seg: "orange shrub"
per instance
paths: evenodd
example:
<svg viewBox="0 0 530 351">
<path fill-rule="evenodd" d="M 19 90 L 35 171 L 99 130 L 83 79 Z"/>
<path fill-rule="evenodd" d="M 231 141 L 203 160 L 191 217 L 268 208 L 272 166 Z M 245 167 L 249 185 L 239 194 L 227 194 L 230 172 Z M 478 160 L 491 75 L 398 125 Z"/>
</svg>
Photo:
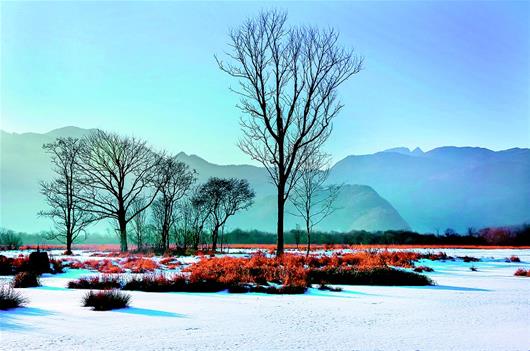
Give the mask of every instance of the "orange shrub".
<svg viewBox="0 0 530 351">
<path fill-rule="evenodd" d="M 189 275 L 188 279 L 190 283 L 205 282 L 217 282 L 226 285 L 232 285 L 244 283 L 259 284 L 265 284 L 272 282 L 285 285 L 306 287 L 308 284 L 306 271 L 303 264 L 304 256 L 286 255 L 276 258 L 268 258 L 263 253 L 253 254 L 250 258 L 221 257 L 223 258 L 204 258 L 184 269 Z"/>
<path fill-rule="evenodd" d="M 128 258 L 123 265 L 123 269 L 130 269 L 134 273 L 141 273 L 152 272 L 160 267 L 159 266 L 158 263 L 150 259 L 142 258 Z"/>
<path fill-rule="evenodd" d="M 530 277 L 530 269 L 527 270 L 522 268 L 518 268 L 514 274 L 516 276 L 526 277 Z"/>
</svg>

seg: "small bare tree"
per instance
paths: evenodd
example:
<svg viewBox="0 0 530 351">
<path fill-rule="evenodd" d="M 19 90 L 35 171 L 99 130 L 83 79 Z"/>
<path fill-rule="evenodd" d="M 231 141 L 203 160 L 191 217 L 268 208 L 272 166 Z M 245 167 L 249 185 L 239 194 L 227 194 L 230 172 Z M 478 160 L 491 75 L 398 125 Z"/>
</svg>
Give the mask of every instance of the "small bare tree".
<svg viewBox="0 0 530 351">
<path fill-rule="evenodd" d="M 201 242 L 202 237 L 205 226 L 207 225 L 211 215 L 211 208 L 208 203 L 207 199 L 200 193 L 200 186 L 194 188 L 192 192 L 190 197 L 192 225 L 192 250 L 197 251 Z"/>
<path fill-rule="evenodd" d="M 143 211 L 137 212 L 141 209 L 144 208 L 146 204 L 146 200 L 143 198 L 138 198 L 132 203 L 130 208 L 133 213 L 138 212 L 138 214 L 132 220 L 133 232 L 134 234 L 133 241 L 137 246 L 137 251 L 142 251 L 147 242 L 147 234 L 148 230 L 147 225 L 147 211 Z"/>
<path fill-rule="evenodd" d="M 183 252 L 186 252 L 188 246 L 192 243 L 193 239 L 193 210 L 192 205 L 189 199 L 185 198 L 180 200 L 177 206 L 178 209 L 175 215 L 175 243 L 177 248 L 181 248 Z"/>
<path fill-rule="evenodd" d="M 337 185 L 324 186 L 329 174 L 329 156 L 322 153 L 313 153 L 302 166 L 300 180 L 294 188 L 293 195 L 290 200 L 295 209 L 294 215 L 299 217 L 304 220 L 307 241 L 306 255 L 309 255 L 311 243 L 311 233 L 314 227 L 336 210 L 334 203 L 340 191 L 341 187 Z"/>
<path fill-rule="evenodd" d="M 120 237 L 121 252 L 127 251 L 127 224 L 138 215 L 149 207 L 156 197 L 160 180 L 157 172 L 161 156 L 152 151 L 143 140 L 98 130 L 84 138 L 78 164 L 80 173 L 79 180 L 86 191 L 79 198 L 83 203 L 90 207 L 90 211 L 99 219 L 116 219 Z M 140 198 L 146 199 L 144 205 L 132 212 L 132 206 Z"/>
<path fill-rule="evenodd" d="M 50 208 L 44 211 L 40 211 L 39 215 L 51 218 L 55 225 L 56 230 L 51 232 L 48 236 L 51 239 L 57 239 L 66 244 L 66 255 L 72 255 L 72 245 L 79 236 L 84 233 L 87 226 L 94 221 L 94 217 L 90 210 L 92 205 L 78 200 L 83 190 L 78 178 L 79 172 L 77 161 L 80 153 L 84 146 L 81 140 L 72 138 L 57 138 L 54 142 L 43 145 L 43 149 L 51 156 L 52 169 L 56 177 L 50 181 L 44 181 L 40 182 L 41 192 Z"/>
<path fill-rule="evenodd" d="M 351 50 L 347 50 L 338 45 L 338 33 L 333 30 L 321 30 L 311 27 L 287 27 L 286 22 L 287 14 L 276 11 L 267 11 L 254 18 L 247 20 L 244 24 L 230 32 L 230 45 L 231 51 L 227 54 L 231 62 L 225 63 L 216 58 L 220 69 L 239 80 L 239 89 L 233 90 L 242 97 L 239 106 L 244 115 L 241 120 L 243 135 L 239 145 L 242 150 L 265 167 L 277 189 L 277 254 L 281 255 L 284 250 L 284 208 L 290 192 L 300 177 L 300 169 L 309 155 L 317 150 L 328 138 L 332 129 L 332 121 L 343 108 L 337 98 L 337 88 L 353 75 L 361 70 L 362 58 L 355 56 Z"/>
<path fill-rule="evenodd" d="M 178 201 L 184 197 L 190 189 L 195 180 L 195 171 L 189 169 L 187 165 L 174 157 L 164 157 L 161 162 L 158 172 L 160 177 L 160 182 L 158 190 L 160 194 L 153 204 L 153 212 L 160 234 L 160 238 L 159 245 L 161 249 L 165 249 L 169 248 L 170 236 L 170 232 L 175 220 L 175 212 Z"/>
<path fill-rule="evenodd" d="M 292 231 L 297 251 L 298 250 L 300 242 L 301 242 L 302 231 L 300 228 L 299 224 L 296 224 L 296 228 Z"/>
<path fill-rule="evenodd" d="M 200 186 L 197 192 L 197 201 L 201 202 L 206 210 L 206 212 L 210 214 L 210 218 L 212 227 L 212 252 L 216 252 L 219 235 L 219 229 L 226 223 L 229 218 L 239 211 L 245 209 L 252 205 L 255 194 L 246 179 L 227 178 L 227 179 L 212 177 L 204 184 Z"/>
</svg>

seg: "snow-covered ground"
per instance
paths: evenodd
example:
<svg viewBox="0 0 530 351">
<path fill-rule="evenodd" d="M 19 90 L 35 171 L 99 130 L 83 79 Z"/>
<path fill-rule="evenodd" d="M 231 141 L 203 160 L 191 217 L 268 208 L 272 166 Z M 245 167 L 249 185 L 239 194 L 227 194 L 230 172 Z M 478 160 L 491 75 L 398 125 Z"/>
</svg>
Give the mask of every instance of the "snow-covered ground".
<svg viewBox="0 0 530 351">
<path fill-rule="evenodd" d="M 434 268 L 435 272 L 429 274 L 438 285 L 429 287 L 396 287 L 348 286 L 341 292 L 326 292 L 311 288 L 305 295 L 284 295 L 209 293 L 158 293 L 130 292 L 132 299 L 130 308 L 107 312 L 96 312 L 80 306 L 81 298 L 86 291 L 65 289 L 68 280 L 87 275 L 88 271 L 70 270 L 63 274 L 43 276 L 41 288 L 19 289 L 30 301 L 27 307 L 0 313 L 0 350 L 9 350 L 240 350 L 467 350 L 530 350 L 530 278 L 513 277 L 516 268 L 530 268 L 530 250 L 444 250 L 448 255 L 480 257 L 480 262 L 466 263 L 459 261 L 434 262 L 426 261 L 420 263 Z M 522 263 L 505 263 L 504 258 L 513 255 L 519 256 Z M 470 266 L 475 266 L 479 271 L 471 272 Z"/>
</svg>

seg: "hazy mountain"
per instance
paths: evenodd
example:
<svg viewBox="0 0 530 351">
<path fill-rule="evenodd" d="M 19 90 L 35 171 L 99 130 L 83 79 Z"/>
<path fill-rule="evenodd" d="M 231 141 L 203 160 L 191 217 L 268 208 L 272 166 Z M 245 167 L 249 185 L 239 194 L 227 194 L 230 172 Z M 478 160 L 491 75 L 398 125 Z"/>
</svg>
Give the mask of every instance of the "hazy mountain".
<svg viewBox="0 0 530 351">
<path fill-rule="evenodd" d="M 517 148 L 496 152 L 483 148 L 461 147 L 440 147 L 424 153 L 418 149 L 411 151 L 405 148 L 392 149 L 371 155 L 349 156 L 337 163 L 331 171 L 330 181 L 363 184 L 371 186 L 394 206 L 414 230 L 424 231 L 444 230 L 447 226 L 462 231 L 471 226 L 478 227 L 489 225 L 504 225 L 530 222 L 530 150 Z"/>
<path fill-rule="evenodd" d="M 80 137 L 91 131 L 74 127 L 66 127 L 43 134 L 31 133 L 20 134 L 1 132 L 0 197 L 1 212 L 0 217 L 0 226 L 30 232 L 50 229 L 51 225 L 48 219 L 37 218 L 36 213 L 45 206 L 42 196 L 39 192 L 39 181 L 48 179 L 52 176 L 48 156 L 42 151 L 42 144 L 53 140 L 59 136 L 69 136 Z M 390 203 L 382 198 L 370 186 L 352 185 L 343 187 L 336 205 L 337 209 L 328 219 L 321 223 L 319 229 L 343 231 L 353 229 L 364 229 L 369 230 L 410 228 Z M 218 165 L 210 163 L 198 156 L 181 153 L 177 156 L 197 171 L 199 181 L 203 182 L 211 176 L 247 178 L 257 193 L 255 205 L 245 213 L 236 216 L 228 223 L 231 228 L 255 229 L 271 231 L 275 231 L 275 205 L 274 188 L 269 182 L 267 174 L 263 168 L 246 165 Z M 286 228 L 293 228 L 302 221 L 287 213 L 286 218 Z M 99 225 L 97 229 L 102 230 L 103 226 Z"/>
</svg>

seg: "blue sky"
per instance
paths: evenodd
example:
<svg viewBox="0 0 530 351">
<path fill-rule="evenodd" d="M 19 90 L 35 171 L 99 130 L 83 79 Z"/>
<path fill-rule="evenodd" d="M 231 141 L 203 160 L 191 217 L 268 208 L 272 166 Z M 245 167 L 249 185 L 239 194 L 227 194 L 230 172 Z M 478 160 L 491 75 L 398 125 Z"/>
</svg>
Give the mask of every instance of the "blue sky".
<svg viewBox="0 0 530 351">
<path fill-rule="evenodd" d="M 237 83 L 217 68 L 213 55 L 227 51 L 227 30 L 260 11 L 272 7 L 289 11 L 289 23 L 333 27 L 340 31 L 342 44 L 353 48 L 365 57 L 365 69 L 341 87 L 340 96 L 345 108 L 336 120 L 333 134 L 326 147 L 336 160 L 350 154 L 370 153 L 397 146 L 432 148 L 443 145 L 480 146 L 496 149 L 530 146 L 530 35 L 528 2 L 331 2 L 253 3 L 113 2 L 1 2 L 1 61 L 0 66 L 1 128 L 11 132 L 43 132 L 68 125 L 103 128 L 145 138 L 157 147 L 197 154 L 215 163 L 249 163 L 250 159 L 237 148 L 240 112 L 234 107 L 237 99 L 227 88 Z"/>
</svg>

